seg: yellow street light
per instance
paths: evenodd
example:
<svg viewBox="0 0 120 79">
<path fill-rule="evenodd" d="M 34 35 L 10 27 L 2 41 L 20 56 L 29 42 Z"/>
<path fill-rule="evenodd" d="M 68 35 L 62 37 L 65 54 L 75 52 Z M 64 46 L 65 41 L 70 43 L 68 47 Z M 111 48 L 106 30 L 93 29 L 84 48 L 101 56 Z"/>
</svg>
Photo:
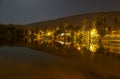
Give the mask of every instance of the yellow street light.
<svg viewBox="0 0 120 79">
<path fill-rule="evenodd" d="M 52 34 L 49 32 L 46 34 L 49 36 Z"/>
</svg>

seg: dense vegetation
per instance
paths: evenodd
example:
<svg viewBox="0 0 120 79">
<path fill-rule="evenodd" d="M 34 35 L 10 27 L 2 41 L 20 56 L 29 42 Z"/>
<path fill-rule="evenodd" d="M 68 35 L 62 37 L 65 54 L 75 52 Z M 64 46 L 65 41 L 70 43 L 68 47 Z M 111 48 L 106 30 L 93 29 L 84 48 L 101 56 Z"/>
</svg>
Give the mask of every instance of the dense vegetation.
<svg viewBox="0 0 120 79">
<path fill-rule="evenodd" d="M 18 37 L 16 36 L 20 37 L 26 35 L 34 35 L 35 33 L 38 34 L 42 34 L 41 32 L 47 33 L 45 32 L 50 31 L 54 31 L 54 34 L 55 36 L 61 33 L 69 32 L 70 31 L 72 36 L 73 34 L 74 36 L 74 32 L 81 31 L 89 30 L 95 27 L 98 31 L 98 33 L 102 36 L 103 36 L 107 33 L 109 33 L 113 30 L 119 30 L 120 28 L 120 12 L 106 12 L 101 13 L 94 13 L 81 15 L 66 17 L 67 18 L 62 18 L 54 20 L 37 23 L 25 25 L 15 25 L 11 24 L 7 25 L 0 24 L 0 37 L 6 37 L 4 36 L 11 37 Z"/>
</svg>

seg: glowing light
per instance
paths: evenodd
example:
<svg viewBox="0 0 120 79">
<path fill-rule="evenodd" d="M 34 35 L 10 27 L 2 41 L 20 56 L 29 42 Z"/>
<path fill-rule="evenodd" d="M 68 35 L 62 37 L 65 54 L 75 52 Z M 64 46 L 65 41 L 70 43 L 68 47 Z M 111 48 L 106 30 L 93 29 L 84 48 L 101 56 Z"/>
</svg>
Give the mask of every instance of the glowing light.
<svg viewBox="0 0 120 79">
<path fill-rule="evenodd" d="M 96 52 L 99 47 L 98 45 L 91 44 L 90 47 L 90 51 L 94 53 L 95 52 Z"/>
<path fill-rule="evenodd" d="M 95 52 L 95 47 L 94 49 L 93 45 L 90 45 L 90 51 Z"/>
<path fill-rule="evenodd" d="M 77 47 L 78 50 L 81 50 L 81 47 Z"/>
<path fill-rule="evenodd" d="M 66 34 L 62 33 L 61 32 L 61 36 L 64 36 Z"/>
<path fill-rule="evenodd" d="M 97 34 L 97 30 L 96 29 L 92 29 L 90 32 L 91 35 L 93 35 Z"/>
<path fill-rule="evenodd" d="M 52 34 L 49 32 L 46 34 L 49 36 Z"/>
<path fill-rule="evenodd" d="M 59 43 L 63 45 L 65 43 L 62 41 L 58 41 Z"/>
</svg>

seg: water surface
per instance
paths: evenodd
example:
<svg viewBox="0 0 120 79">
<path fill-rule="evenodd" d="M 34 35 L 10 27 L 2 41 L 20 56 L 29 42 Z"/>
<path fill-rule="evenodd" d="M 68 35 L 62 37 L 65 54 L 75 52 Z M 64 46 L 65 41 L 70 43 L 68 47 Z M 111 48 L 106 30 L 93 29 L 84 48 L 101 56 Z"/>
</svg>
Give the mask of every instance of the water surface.
<svg viewBox="0 0 120 79">
<path fill-rule="evenodd" d="M 25 40 L 19 41 L 11 41 L 10 39 L 10 42 L 3 41 L 1 42 L 2 44 L 0 50 L 0 78 L 3 79 L 120 79 L 120 56 L 118 51 L 119 47 L 119 45 L 117 45 L 117 50 L 115 44 L 103 44 L 99 46 L 97 45 L 99 44 L 90 44 L 85 46 L 84 44 L 72 43 L 64 43 L 64 44 L 59 41 L 58 42 L 38 40 L 30 42 Z"/>
</svg>

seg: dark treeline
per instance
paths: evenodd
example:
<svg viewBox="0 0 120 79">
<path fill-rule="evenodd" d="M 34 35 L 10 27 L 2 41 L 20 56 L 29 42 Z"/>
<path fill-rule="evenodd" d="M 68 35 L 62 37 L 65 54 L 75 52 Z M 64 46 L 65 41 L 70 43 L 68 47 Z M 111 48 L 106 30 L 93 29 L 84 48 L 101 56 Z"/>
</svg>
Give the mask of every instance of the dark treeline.
<svg viewBox="0 0 120 79">
<path fill-rule="evenodd" d="M 0 24 L 0 36 L 1 40 L 2 38 L 6 39 L 4 38 L 14 37 L 12 38 L 17 37 L 22 37 L 23 35 L 23 30 L 22 29 L 18 29 L 18 27 L 15 27 L 17 26 L 12 24 L 6 25 Z"/>
</svg>

